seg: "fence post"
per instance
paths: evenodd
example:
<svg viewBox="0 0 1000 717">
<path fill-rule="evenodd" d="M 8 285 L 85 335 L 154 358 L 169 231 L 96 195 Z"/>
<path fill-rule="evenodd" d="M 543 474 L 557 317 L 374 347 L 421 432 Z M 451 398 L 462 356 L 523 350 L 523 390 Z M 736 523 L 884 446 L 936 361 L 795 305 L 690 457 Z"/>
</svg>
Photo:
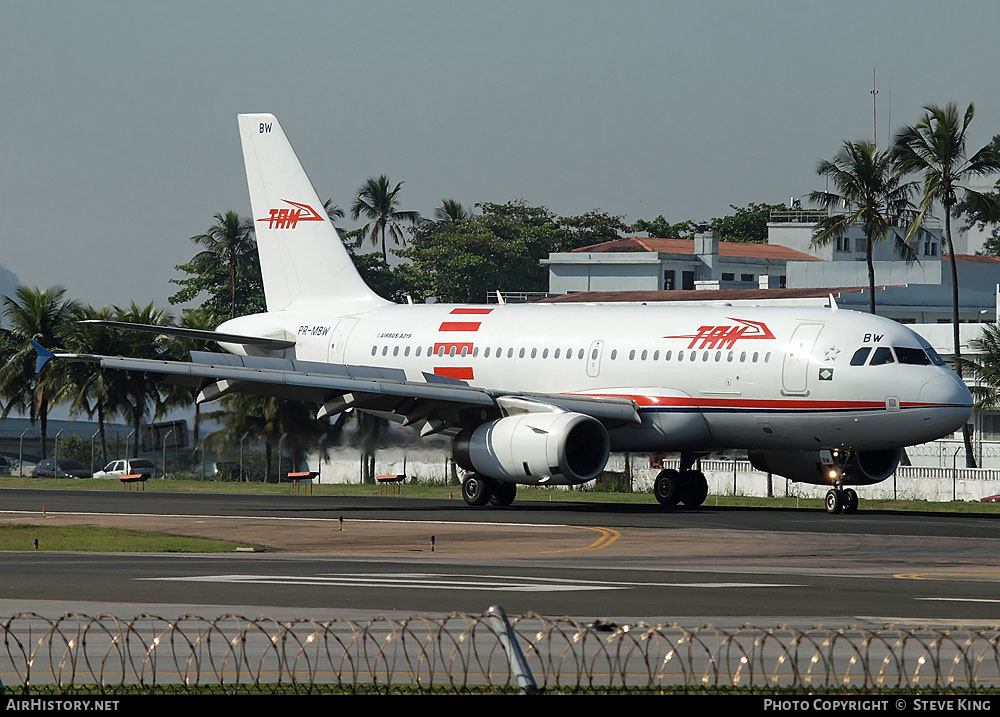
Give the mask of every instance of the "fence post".
<svg viewBox="0 0 1000 717">
<path fill-rule="evenodd" d="M 517 681 L 521 694 L 536 694 L 537 686 L 526 660 L 518 644 L 516 635 L 502 606 L 497 605 L 489 608 L 487 613 L 495 617 L 501 624 L 500 629 L 496 630 L 496 634 L 507 655 L 511 670 Z"/>
</svg>

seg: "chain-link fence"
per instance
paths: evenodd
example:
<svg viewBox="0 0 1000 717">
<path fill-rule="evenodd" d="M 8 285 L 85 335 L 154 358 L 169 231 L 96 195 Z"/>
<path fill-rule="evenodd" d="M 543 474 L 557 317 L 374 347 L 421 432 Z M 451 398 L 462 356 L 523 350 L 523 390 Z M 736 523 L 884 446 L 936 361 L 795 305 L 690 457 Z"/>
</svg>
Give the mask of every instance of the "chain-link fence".
<svg viewBox="0 0 1000 717">
<path fill-rule="evenodd" d="M 145 614 L 127 620 L 108 615 L 68 614 L 55 620 L 32 613 L 19 613 L 0 622 L 5 659 L 0 672 L 9 690 L 30 686 L 58 691 L 82 684 L 110 692 L 131 686 L 223 687 L 305 692 L 331 685 L 350 690 L 381 691 L 397 688 L 464 692 L 486 688 L 513 691 L 634 688 L 708 690 L 733 687 L 884 690 L 922 688 L 951 689 L 996 688 L 1000 679 L 1000 628 L 864 627 L 685 627 L 678 624 L 585 624 L 571 618 L 550 619 L 533 613 L 507 619 L 499 608 L 481 615 L 453 614 L 446 617 L 375 618 L 367 621 L 298 619 L 290 621 L 225 615 L 212 619 L 191 615 L 171 619 Z"/>
</svg>

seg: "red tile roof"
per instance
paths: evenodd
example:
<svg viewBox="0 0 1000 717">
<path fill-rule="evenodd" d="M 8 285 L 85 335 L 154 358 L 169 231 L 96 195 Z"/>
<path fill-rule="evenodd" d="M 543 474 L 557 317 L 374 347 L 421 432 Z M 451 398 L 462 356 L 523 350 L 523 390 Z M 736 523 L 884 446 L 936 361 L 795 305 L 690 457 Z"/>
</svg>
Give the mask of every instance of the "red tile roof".
<svg viewBox="0 0 1000 717">
<path fill-rule="evenodd" d="M 694 240 L 659 238 L 651 238 L 632 236 L 611 241 L 574 249 L 574 253 L 637 252 L 655 252 L 694 255 Z M 799 251 L 778 245 L 756 244 L 741 242 L 719 242 L 719 256 L 727 256 L 782 260 L 787 261 L 820 261 L 820 259 Z"/>
<path fill-rule="evenodd" d="M 967 263 L 1000 263 L 1000 257 L 992 256 L 959 254 L 955 255 L 958 262 Z M 942 254 L 941 259 L 944 261 L 950 261 L 951 254 Z"/>
</svg>

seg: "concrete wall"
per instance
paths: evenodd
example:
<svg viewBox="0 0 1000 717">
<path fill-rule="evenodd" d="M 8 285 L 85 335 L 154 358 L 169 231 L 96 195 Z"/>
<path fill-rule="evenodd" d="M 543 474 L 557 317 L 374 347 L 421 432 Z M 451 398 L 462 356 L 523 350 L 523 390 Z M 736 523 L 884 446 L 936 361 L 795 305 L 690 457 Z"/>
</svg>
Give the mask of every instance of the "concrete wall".
<svg viewBox="0 0 1000 717">
<path fill-rule="evenodd" d="M 935 501 L 951 501 L 954 492 L 959 500 L 977 501 L 986 496 L 1000 494 L 1000 445 L 993 444 L 997 469 L 976 470 L 963 469 L 961 456 L 956 471 L 949 467 L 901 467 L 894 476 L 879 484 L 855 488 L 862 499 L 909 499 Z M 376 457 L 376 475 L 403 474 L 424 482 L 445 482 L 453 469 L 448 453 L 395 448 L 379 451 Z M 702 461 L 702 468 L 709 482 L 709 505 L 714 495 L 731 495 L 765 497 L 767 493 L 767 474 L 754 470 L 747 461 Z M 358 484 L 360 480 L 360 454 L 355 450 L 342 450 L 331 454 L 321 467 L 321 482 Z M 827 491 L 826 487 L 795 483 L 777 476 L 772 476 L 772 496 L 780 497 L 822 498 Z M 649 467 L 649 457 L 645 455 L 632 455 L 633 486 L 635 490 L 649 491 L 660 469 Z M 626 456 L 614 453 L 609 461 L 607 470 L 621 472 L 625 470 Z M 310 468 L 317 466 L 314 458 L 309 461 Z M 676 467 L 676 461 L 664 465 Z"/>
</svg>

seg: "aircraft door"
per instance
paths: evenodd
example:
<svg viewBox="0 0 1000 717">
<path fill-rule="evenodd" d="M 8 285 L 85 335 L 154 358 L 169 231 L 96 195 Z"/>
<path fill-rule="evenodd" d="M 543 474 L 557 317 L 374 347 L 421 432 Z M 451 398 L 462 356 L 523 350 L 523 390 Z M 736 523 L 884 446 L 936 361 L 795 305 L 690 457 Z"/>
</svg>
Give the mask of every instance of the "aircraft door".
<svg viewBox="0 0 1000 717">
<path fill-rule="evenodd" d="M 808 374 L 813 347 L 824 324 L 812 323 L 802 323 L 796 328 L 787 346 L 782 369 L 782 394 L 787 395 L 804 395 L 808 393 Z"/>
<path fill-rule="evenodd" d="M 598 377 L 600 372 L 600 365 L 604 342 L 601 340 L 595 340 L 591 344 L 586 357 L 587 361 L 587 375 L 590 377 Z"/>
<path fill-rule="evenodd" d="M 332 363 L 342 364 L 346 363 L 345 358 L 345 354 L 348 337 L 358 322 L 358 318 L 345 318 L 339 320 L 331 334 L 330 343 L 328 353 L 328 361 Z"/>
</svg>

